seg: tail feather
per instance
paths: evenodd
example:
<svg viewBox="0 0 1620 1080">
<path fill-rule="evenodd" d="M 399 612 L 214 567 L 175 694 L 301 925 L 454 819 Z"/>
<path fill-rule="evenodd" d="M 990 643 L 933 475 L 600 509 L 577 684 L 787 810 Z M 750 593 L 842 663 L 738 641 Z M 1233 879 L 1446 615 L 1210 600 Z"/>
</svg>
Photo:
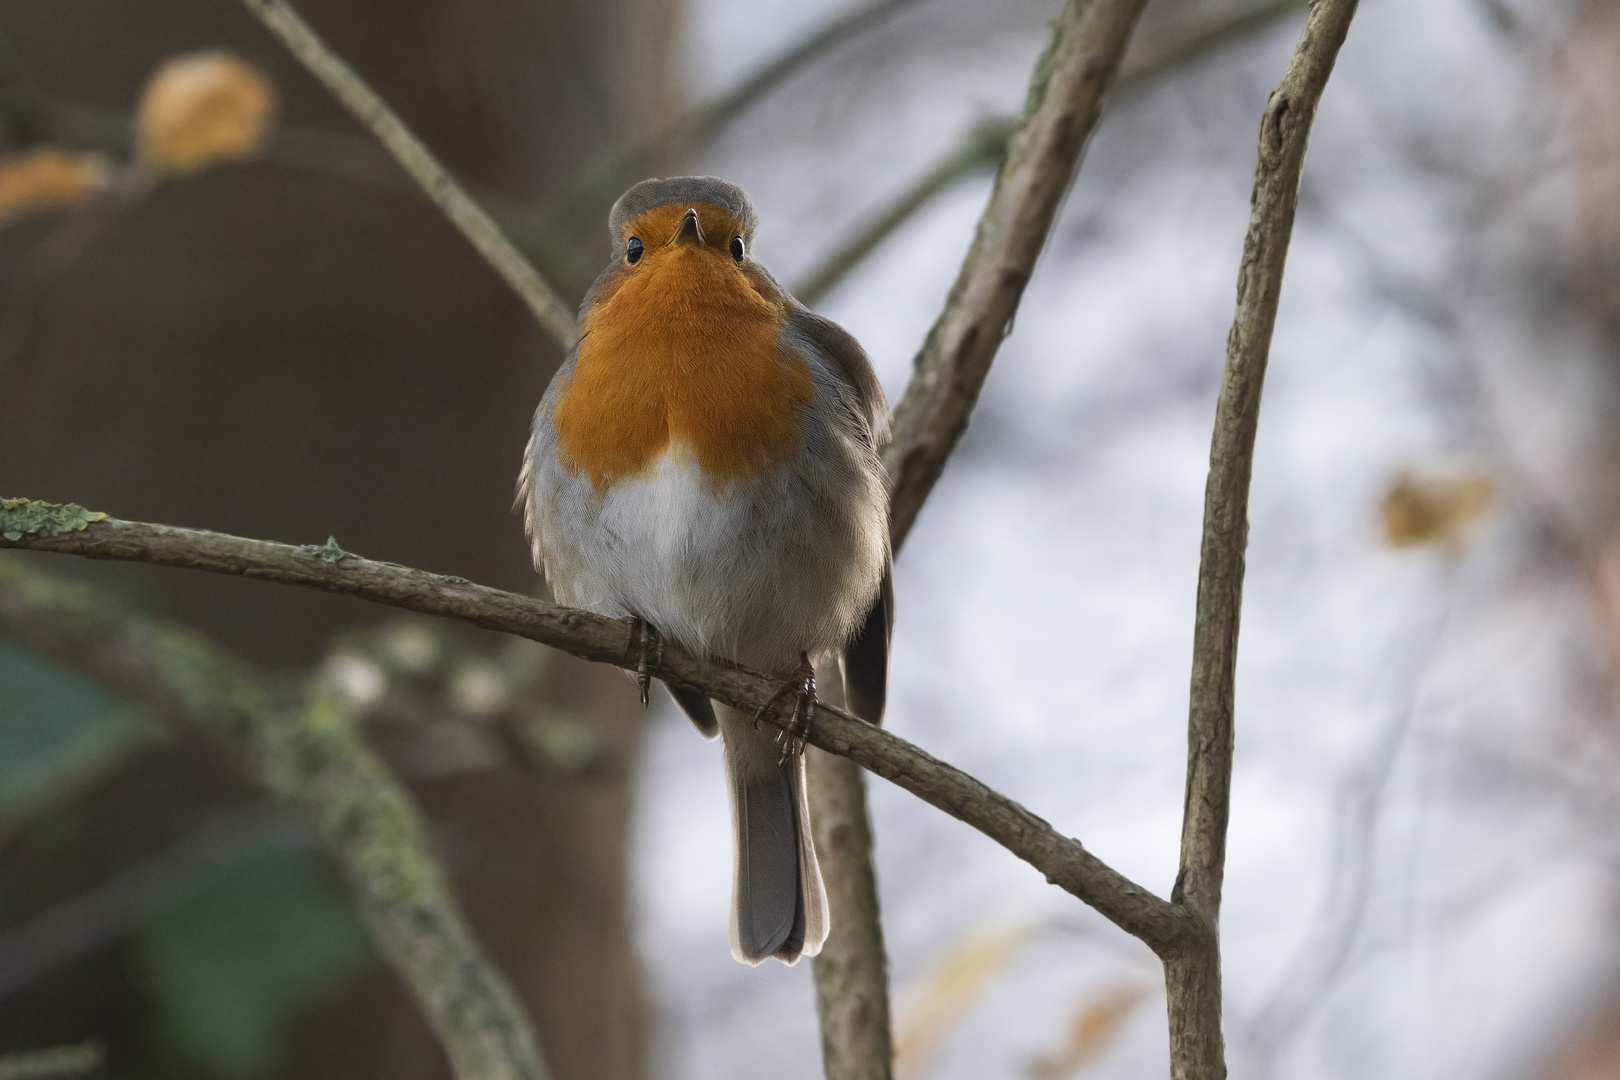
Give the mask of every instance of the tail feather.
<svg viewBox="0 0 1620 1080">
<path fill-rule="evenodd" d="M 664 682 L 664 686 L 672 698 L 703 736 L 707 739 L 713 739 L 719 732 L 718 722 L 711 702 L 702 691 L 674 683 Z"/>
<path fill-rule="evenodd" d="M 827 904 L 809 828 L 808 805 L 802 754 L 781 762 L 781 749 L 773 737 L 775 728 L 754 728 L 751 717 L 724 706 L 717 706 L 724 743 L 736 847 L 731 934 L 733 955 L 741 962 L 754 965 L 773 955 L 791 965 L 801 955 L 817 955 L 825 938 L 827 927 Z"/>
</svg>

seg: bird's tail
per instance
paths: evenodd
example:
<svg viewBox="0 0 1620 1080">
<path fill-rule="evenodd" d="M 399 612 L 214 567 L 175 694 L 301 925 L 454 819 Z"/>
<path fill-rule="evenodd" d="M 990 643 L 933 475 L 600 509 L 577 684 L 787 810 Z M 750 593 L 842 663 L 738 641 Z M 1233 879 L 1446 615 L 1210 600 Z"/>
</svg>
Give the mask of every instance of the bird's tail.
<svg viewBox="0 0 1620 1080">
<path fill-rule="evenodd" d="M 734 888 L 731 921 L 732 954 L 739 962 L 756 965 L 771 955 L 791 965 L 802 955 L 816 956 L 827 936 L 828 906 L 810 831 L 803 753 L 783 761 L 775 725 L 754 726 L 751 715 L 716 703 L 724 747 L 735 840 Z"/>
</svg>

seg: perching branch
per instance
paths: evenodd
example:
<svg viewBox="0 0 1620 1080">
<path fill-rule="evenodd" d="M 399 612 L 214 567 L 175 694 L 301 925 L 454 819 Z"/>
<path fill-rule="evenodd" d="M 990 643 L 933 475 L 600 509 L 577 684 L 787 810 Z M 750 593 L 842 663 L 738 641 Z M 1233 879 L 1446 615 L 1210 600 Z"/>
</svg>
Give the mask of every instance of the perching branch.
<svg viewBox="0 0 1620 1080">
<path fill-rule="evenodd" d="M 1261 395 L 1311 122 L 1357 6 L 1357 0 L 1315 0 L 1287 73 L 1269 101 L 1260 125 L 1259 156 L 1248 230 L 1238 277 L 1236 314 L 1228 339 L 1226 367 L 1216 411 L 1207 484 L 1194 636 L 1189 723 L 1189 756 L 1179 874 L 1171 898 L 1207 928 L 1206 946 L 1166 960 L 1172 1051 L 1172 1076 L 1180 1080 L 1216 1080 L 1224 1075 L 1218 928 L 1229 813 L 1234 731 L 1235 676 L 1247 534 L 1247 507 Z"/>
<path fill-rule="evenodd" d="M 457 1080 L 544 1080 L 547 1076 L 526 1020 L 506 982 L 481 953 L 444 882 L 410 798 L 360 737 L 357 725 L 329 693 L 313 692 L 305 702 L 285 703 L 248 665 L 192 632 L 141 618 L 114 614 L 115 606 L 88 587 L 33 572 L 14 559 L 0 559 L 0 629 L 6 636 L 160 713 L 225 739 L 272 792 L 305 812 L 343 869 L 374 940 L 416 998 L 448 1054 Z"/>
<path fill-rule="evenodd" d="M 578 336 L 573 312 L 540 276 L 534 267 L 396 114 L 347 63 L 337 56 L 285 0 L 242 0 L 245 5 L 344 106 L 381 141 L 398 162 L 526 304 L 544 329 L 567 351 Z"/>
<path fill-rule="evenodd" d="M 1054 24 L 1054 35 L 1033 76 L 1023 119 L 1013 138 L 973 243 L 945 305 L 914 362 L 914 373 L 894 416 L 894 438 L 884 457 L 891 483 L 891 540 L 898 551 L 964 430 L 991 363 L 1006 333 L 1100 112 L 1103 98 L 1114 78 L 1144 0 L 1069 0 Z"/>
<path fill-rule="evenodd" d="M 587 660 L 625 666 L 628 636 L 623 622 L 449 577 L 357 557 L 331 544 L 299 547 L 196 530 L 94 517 L 79 509 L 0 499 L 0 546 L 201 570 L 336 592 L 425 614 L 451 618 L 550 645 Z M 1197 925 L 1169 903 L 1126 878 L 1020 805 L 904 740 L 830 706 L 818 709 L 808 742 L 853 761 L 982 832 L 1156 950 L 1174 949 Z M 697 660 L 670 646 L 665 652 L 659 677 L 701 690 L 714 699 L 751 712 L 773 693 L 777 681 L 742 668 Z M 27 616 L 0 622 L 7 635 L 23 636 Z M 55 526 L 37 522 L 68 521 L 54 536 Z M 36 524 L 26 531 L 19 527 L 25 517 Z"/>
</svg>

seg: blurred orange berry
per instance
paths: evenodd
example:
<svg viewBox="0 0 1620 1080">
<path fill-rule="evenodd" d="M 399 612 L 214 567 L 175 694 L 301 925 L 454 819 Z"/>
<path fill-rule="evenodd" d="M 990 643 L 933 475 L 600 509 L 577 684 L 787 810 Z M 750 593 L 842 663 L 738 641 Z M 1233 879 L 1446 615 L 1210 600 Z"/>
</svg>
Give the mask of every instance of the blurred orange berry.
<svg viewBox="0 0 1620 1080">
<path fill-rule="evenodd" d="M 28 153 L 0 158 L 0 223 L 33 210 L 66 208 L 74 205 L 106 189 L 111 184 L 113 172 L 111 163 L 100 155 L 69 152 L 56 147 L 44 147 Z"/>
<path fill-rule="evenodd" d="M 175 174 L 193 173 L 223 161 L 253 158 L 260 152 L 269 134 L 277 104 L 276 92 L 266 76 L 248 62 L 221 50 L 175 56 L 153 74 L 142 94 L 137 113 L 137 157 L 140 163 L 159 172 Z"/>
</svg>

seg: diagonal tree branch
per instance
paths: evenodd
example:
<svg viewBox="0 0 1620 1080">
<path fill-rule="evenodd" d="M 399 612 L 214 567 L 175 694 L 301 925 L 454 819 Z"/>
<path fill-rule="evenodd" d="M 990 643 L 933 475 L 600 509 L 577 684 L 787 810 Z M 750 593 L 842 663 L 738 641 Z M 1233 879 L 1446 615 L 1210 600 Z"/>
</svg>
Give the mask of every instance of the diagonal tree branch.
<svg viewBox="0 0 1620 1080">
<path fill-rule="evenodd" d="M 127 698 L 221 738 L 244 757 L 251 771 L 274 793 L 306 812 L 344 871 L 371 934 L 417 1000 L 447 1052 L 458 1080 L 544 1080 L 547 1076 L 527 1021 L 503 978 L 481 954 L 444 881 L 410 798 L 360 737 L 356 723 L 330 694 L 315 691 L 306 702 L 286 702 L 245 663 L 189 630 L 115 613 L 115 605 L 88 587 L 36 573 L 13 557 L 0 559 L 0 628 L 8 637 L 99 682 Z"/>
<path fill-rule="evenodd" d="M 0 512 L 0 546 L 195 569 L 336 592 L 425 614 L 451 618 L 536 641 L 593 661 L 625 666 L 628 637 L 624 623 L 451 577 L 359 558 L 330 544 L 298 547 L 204 531 L 102 518 L 83 524 L 84 512 L 75 508 L 80 521 L 53 536 L 51 526 L 24 532 L 19 526 L 18 500 L 5 500 L 13 517 Z M 1157 951 L 1173 950 L 1196 926 L 1180 910 L 1125 877 L 1016 802 L 899 737 L 829 706 L 818 709 L 808 741 L 828 751 L 848 758 L 982 832 Z M 775 691 L 775 680 L 741 668 L 697 660 L 671 647 L 665 653 L 659 677 L 702 690 L 710 697 L 742 709 L 755 709 Z M 28 618 L 23 614 L 3 622 L 5 632 L 22 637 Z M 35 522 L 61 510 L 36 511 Z"/>
<path fill-rule="evenodd" d="M 1189 755 L 1179 873 L 1171 898 L 1207 928 L 1187 952 L 1165 958 L 1174 1078 L 1178 1080 L 1216 1080 L 1225 1076 L 1218 928 L 1228 827 L 1234 739 L 1235 676 L 1248 525 L 1247 508 L 1262 388 L 1278 306 L 1310 128 L 1319 102 L 1357 6 L 1357 0 L 1315 0 L 1290 65 L 1262 118 L 1250 220 L 1237 282 L 1237 300 L 1212 438 L 1195 619 L 1189 718 Z"/>
<path fill-rule="evenodd" d="M 1146 0 L 1069 0 L 1054 25 L 1054 36 L 1036 68 L 1020 127 L 1013 137 L 973 243 L 942 310 L 914 363 L 913 375 L 894 416 L 894 439 L 884 457 L 891 482 L 891 538 L 898 551 L 965 428 L 990 366 L 1006 334 L 1089 137 L 1100 117 L 1103 98 L 1118 71 L 1127 41 Z"/>
<path fill-rule="evenodd" d="M 345 62 L 337 56 L 285 0 L 241 0 L 245 5 L 340 102 L 379 139 L 404 169 L 528 306 L 541 325 L 566 351 L 571 348 L 578 334 L 574 315 L 481 206 L 471 198 L 385 101 Z"/>
<path fill-rule="evenodd" d="M 869 243 L 812 283 L 813 288 L 828 287 L 907 215 L 991 154 L 1006 155 L 971 249 L 943 311 L 925 343 L 895 419 L 893 443 L 884 451 L 891 484 L 890 514 L 891 546 L 897 551 L 961 434 L 1006 327 L 1012 318 L 1087 140 L 1101 115 L 1101 100 L 1119 69 L 1132 30 L 1145 0 L 1069 0 L 1053 24 L 1051 41 L 1032 72 L 1025 111 L 1015 129 L 1004 123 L 984 125 L 964 153 L 946 162 L 869 234 Z M 844 905 L 844 940 L 831 940 L 827 961 L 816 966 L 827 1080 L 888 1080 L 893 1065 L 888 1032 L 851 1016 L 851 1003 L 872 1001 L 871 1014 L 887 1013 L 886 970 L 862 777 L 836 761 L 820 771 L 829 819 L 816 826 L 831 840 L 830 896 Z"/>
</svg>

